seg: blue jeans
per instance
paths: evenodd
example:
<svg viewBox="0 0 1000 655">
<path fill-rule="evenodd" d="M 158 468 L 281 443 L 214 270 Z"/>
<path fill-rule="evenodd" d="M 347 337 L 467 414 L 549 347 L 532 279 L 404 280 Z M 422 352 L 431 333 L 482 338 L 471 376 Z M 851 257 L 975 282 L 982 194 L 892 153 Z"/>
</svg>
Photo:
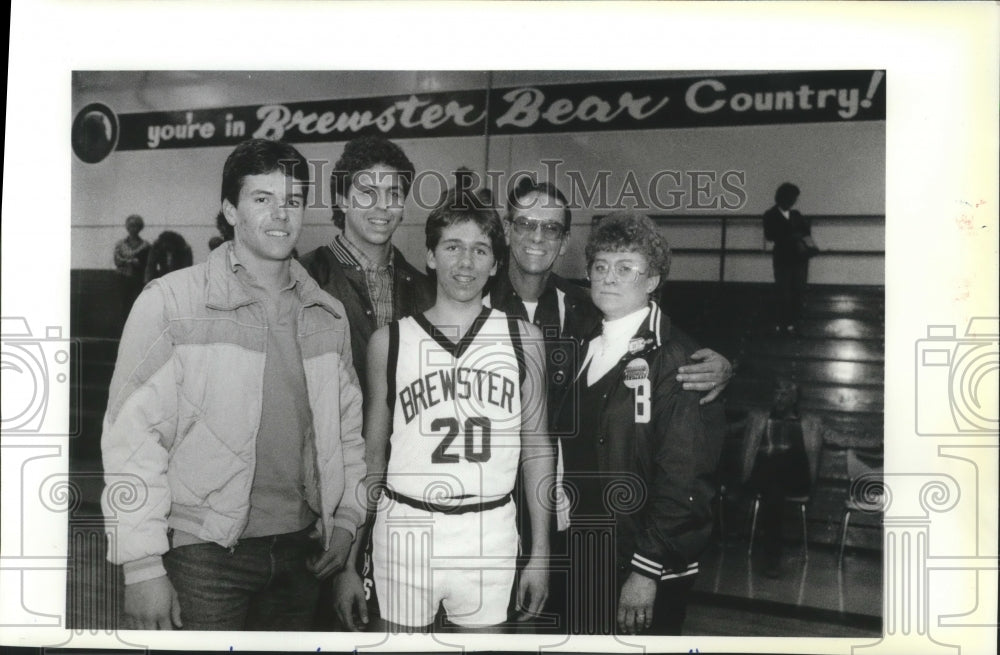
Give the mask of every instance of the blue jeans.
<svg viewBox="0 0 1000 655">
<path fill-rule="evenodd" d="M 187 630 L 246 630 L 299 631 L 311 629 L 321 582 L 306 568 L 307 559 L 321 553 L 321 546 L 309 537 L 308 529 L 300 532 L 264 537 L 243 539 L 231 550 L 212 543 L 190 544 L 171 549 L 163 558 L 165 568 L 179 598 L 183 628 Z"/>
</svg>

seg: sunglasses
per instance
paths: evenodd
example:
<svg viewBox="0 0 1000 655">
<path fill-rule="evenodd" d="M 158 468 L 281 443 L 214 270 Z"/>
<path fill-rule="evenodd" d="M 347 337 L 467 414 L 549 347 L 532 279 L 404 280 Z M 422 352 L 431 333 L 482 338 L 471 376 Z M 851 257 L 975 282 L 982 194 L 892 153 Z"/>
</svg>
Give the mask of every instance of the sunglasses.
<svg viewBox="0 0 1000 655">
<path fill-rule="evenodd" d="M 555 240 L 561 238 L 565 232 L 564 226 L 560 223 L 549 221 L 542 221 L 519 216 L 511 221 L 512 226 L 515 232 L 521 236 L 533 233 L 540 227 L 543 238 L 550 240 Z"/>
</svg>

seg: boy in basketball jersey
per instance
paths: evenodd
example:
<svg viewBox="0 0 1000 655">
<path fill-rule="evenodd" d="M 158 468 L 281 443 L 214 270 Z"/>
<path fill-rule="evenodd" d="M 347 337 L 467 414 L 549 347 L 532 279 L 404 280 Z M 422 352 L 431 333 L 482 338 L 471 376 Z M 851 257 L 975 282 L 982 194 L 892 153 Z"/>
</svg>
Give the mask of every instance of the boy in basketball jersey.
<svg viewBox="0 0 1000 655">
<path fill-rule="evenodd" d="M 512 493 L 519 466 L 527 488 L 539 490 L 526 498 L 533 531 L 529 563 L 519 580 L 517 599 L 523 618 L 540 612 L 548 593 L 549 488 L 554 473 L 553 452 L 547 436 L 542 336 L 537 327 L 482 305 L 482 289 L 495 273 L 505 237 L 498 213 L 472 192 L 452 192 L 428 218 L 426 228 L 427 266 L 436 276 L 436 302 L 428 311 L 396 321 L 374 333 L 369 344 L 365 431 L 369 511 L 376 514 L 372 535 L 375 584 L 383 626 L 392 630 L 428 630 L 442 607 L 449 622 L 461 630 L 495 626 L 507 620 L 507 610 L 515 574 L 518 539 Z M 361 584 L 352 567 L 346 567 L 337 583 L 355 588 L 338 611 L 348 625 L 367 621 Z"/>
</svg>

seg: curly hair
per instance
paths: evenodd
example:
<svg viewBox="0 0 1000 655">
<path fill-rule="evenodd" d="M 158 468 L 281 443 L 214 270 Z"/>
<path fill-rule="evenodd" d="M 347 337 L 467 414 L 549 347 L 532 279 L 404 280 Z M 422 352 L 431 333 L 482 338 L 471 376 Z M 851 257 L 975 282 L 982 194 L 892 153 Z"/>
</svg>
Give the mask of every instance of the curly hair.
<svg viewBox="0 0 1000 655">
<path fill-rule="evenodd" d="M 141 215 L 136 214 L 132 214 L 127 217 L 125 223 L 127 229 L 130 224 L 138 224 L 138 230 L 141 231 L 144 227 L 144 221 Z"/>
<path fill-rule="evenodd" d="M 192 250 L 182 235 L 173 231 L 167 230 L 161 232 L 151 247 L 147 262 L 145 278 L 147 282 L 174 271 L 191 266 L 193 262 Z"/>
<path fill-rule="evenodd" d="M 379 164 L 398 170 L 404 198 L 408 195 L 415 171 L 414 165 L 398 145 L 381 136 L 363 136 L 348 141 L 342 154 L 335 164 L 330 179 L 331 201 L 333 205 L 332 220 L 339 229 L 343 230 L 346 216 L 337 204 L 337 196 L 346 196 L 353 183 L 356 174 Z"/>
<path fill-rule="evenodd" d="M 669 272 L 671 256 L 668 242 L 663 238 L 650 218 L 641 214 L 629 212 L 615 212 L 601 219 L 592 230 L 585 251 L 588 270 L 599 252 L 633 252 L 643 254 L 649 262 L 649 276 L 660 275 L 661 284 Z"/>
</svg>

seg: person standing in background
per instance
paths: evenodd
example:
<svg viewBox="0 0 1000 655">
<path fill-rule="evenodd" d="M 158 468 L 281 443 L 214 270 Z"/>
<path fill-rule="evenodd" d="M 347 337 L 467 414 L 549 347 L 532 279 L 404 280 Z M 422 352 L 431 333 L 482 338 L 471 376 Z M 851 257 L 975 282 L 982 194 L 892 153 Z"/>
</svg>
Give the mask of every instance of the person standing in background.
<svg viewBox="0 0 1000 655">
<path fill-rule="evenodd" d="M 801 315 L 804 295 L 807 283 L 809 259 L 819 252 L 811 236 L 810 222 L 799 211 L 792 209 L 800 194 L 799 187 L 786 181 L 778 187 L 775 194 L 775 205 L 764 213 L 764 233 L 766 239 L 773 242 L 773 266 L 777 296 L 777 318 L 776 331 L 794 335 Z"/>
<path fill-rule="evenodd" d="M 114 263 L 119 277 L 123 316 L 127 315 L 145 283 L 144 275 L 150 248 L 150 244 L 139 236 L 144 226 L 144 222 L 141 216 L 134 214 L 127 217 L 125 224 L 128 236 L 115 244 L 113 254 Z"/>
</svg>

